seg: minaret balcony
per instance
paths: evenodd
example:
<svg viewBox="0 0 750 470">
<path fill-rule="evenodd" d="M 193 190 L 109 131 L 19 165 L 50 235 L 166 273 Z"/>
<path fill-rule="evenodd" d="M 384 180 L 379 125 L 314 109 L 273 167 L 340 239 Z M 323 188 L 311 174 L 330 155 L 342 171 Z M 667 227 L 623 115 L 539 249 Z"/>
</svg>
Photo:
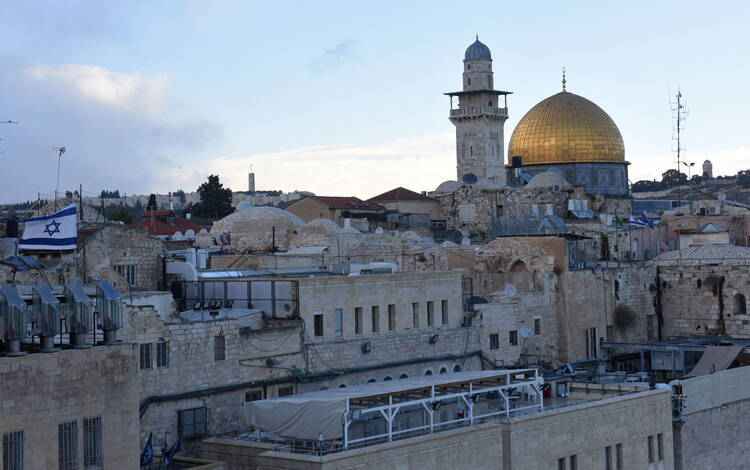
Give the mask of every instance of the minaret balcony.
<svg viewBox="0 0 750 470">
<path fill-rule="evenodd" d="M 502 108 L 487 106 L 469 106 L 450 110 L 450 117 L 453 118 L 489 116 L 499 118 L 508 118 L 508 107 Z"/>
</svg>

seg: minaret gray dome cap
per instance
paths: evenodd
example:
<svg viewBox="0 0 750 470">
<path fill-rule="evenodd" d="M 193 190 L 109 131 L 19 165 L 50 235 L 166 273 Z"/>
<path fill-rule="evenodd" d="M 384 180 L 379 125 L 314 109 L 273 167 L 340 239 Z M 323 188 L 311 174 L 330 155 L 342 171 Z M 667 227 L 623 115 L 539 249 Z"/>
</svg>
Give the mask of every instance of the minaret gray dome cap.
<svg viewBox="0 0 750 470">
<path fill-rule="evenodd" d="M 469 46 L 466 51 L 464 60 L 468 61 L 483 60 L 492 60 L 490 51 L 488 47 L 484 44 L 479 41 L 477 36 L 476 41 Z"/>
</svg>

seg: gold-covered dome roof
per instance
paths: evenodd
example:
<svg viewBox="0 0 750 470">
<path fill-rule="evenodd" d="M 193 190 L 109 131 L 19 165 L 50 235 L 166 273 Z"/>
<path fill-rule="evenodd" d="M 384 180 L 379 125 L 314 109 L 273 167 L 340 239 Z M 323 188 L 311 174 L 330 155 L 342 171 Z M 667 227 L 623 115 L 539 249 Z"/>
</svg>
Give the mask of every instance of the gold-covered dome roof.
<svg viewBox="0 0 750 470">
<path fill-rule="evenodd" d="M 617 126 L 607 113 L 593 102 L 576 94 L 563 91 L 541 101 L 525 114 L 516 127 L 509 142 L 508 154 L 509 164 L 514 156 L 522 156 L 522 165 L 588 162 L 625 162 L 623 139 Z"/>
</svg>

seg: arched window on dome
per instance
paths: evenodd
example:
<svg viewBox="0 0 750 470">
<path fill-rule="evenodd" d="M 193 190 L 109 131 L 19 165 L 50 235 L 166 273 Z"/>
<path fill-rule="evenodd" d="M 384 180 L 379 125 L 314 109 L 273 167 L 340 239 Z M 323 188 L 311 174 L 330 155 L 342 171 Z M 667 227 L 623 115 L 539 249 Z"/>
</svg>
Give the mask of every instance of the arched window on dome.
<svg viewBox="0 0 750 470">
<path fill-rule="evenodd" d="M 456 364 L 453 369 L 453 372 L 461 372 L 462 370 L 461 366 L 458 364 Z"/>
</svg>

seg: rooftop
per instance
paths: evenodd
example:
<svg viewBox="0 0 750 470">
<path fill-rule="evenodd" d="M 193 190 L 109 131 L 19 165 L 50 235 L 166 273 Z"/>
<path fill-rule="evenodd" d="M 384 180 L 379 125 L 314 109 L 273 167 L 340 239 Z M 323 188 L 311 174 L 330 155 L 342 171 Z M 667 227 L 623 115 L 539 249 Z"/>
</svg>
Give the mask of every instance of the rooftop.
<svg viewBox="0 0 750 470">
<path fill-rule="evenodd" d="M 416 192 L 407 189 L 402 187 L 399 187 L 368 199 L 368 202 L 382 203 L 387 202 L 410 201 L 418 201 L 435 202 L 434 199 Z"/>
</svg>

